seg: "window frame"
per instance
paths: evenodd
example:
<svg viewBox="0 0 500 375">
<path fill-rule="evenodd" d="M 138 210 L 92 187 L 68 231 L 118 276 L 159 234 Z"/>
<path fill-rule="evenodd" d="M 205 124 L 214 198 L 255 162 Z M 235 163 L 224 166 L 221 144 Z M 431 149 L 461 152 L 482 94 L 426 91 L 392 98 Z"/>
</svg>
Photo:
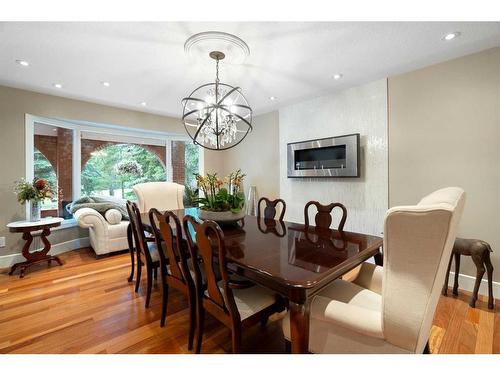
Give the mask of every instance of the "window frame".
<svg viewBox="0 0 500 375">
<path fill-rule="evenodd" d="M 132 137 L 140 141 L 142 139 L 146 144 L 148 140 L 153 139 L 160 142 L 165 147 L 166 159 L 166 182 L 172 181 L 172 141 L 179 141 L 190 142 L 191 138 L 186 135 L 150 130 L 145 130 L 138 128 L 129 128 L 124 126 L 92 123 L 72 120 L 63 120 L 33 115 L 29 114 L 25 114 L 25 177 L 27 181 L 32 181 L 34 177 L 34 138 L 35 124 L 38 123 L 73 130 L 73 135 L 72 164 L 73 200 L 80 198 L 81 194 L 81 132 L 90 132 L 98 134 L 111 134 L 114 136 Z M 198 161 L 200 174 L 204 174 L 204 153 L 202 147 L 198 146 L 199 152 Z M 62 224 L 62 228 L 76 224 L 74 219 L 65 219 Z M 25 215 L 27 221 L 30 214 L 30 207 L 26 204 Z"/>
</svg>

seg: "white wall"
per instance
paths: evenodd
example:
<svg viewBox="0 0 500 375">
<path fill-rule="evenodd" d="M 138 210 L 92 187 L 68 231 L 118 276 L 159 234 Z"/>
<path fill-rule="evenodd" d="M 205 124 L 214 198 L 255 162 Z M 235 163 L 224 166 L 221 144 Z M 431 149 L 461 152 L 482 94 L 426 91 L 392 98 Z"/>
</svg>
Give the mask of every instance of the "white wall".
<svg viewBox="0 0 500 375">
<path fill-rule="evenodd" d="M 279 126 L 278 121 L 279 117 L 278 112 L 271 112 L 266 114 L 255 116 L 252 123 L 253 129 L 241 144 L 227 151 L 222 152 L 223 158 L 223 174 L 226 175 L 240 168 L 247 175 L 244 181 L 245 194 L 247 194 L 250 186 L 255 184 L 257 191 L 257 196 L 260 197 L 264 196 L 273 199 L 279 197 Z"/>
<path fill-rule="evenodd" d="M 389 78 L 389 125 L 390 145 L 389 152 L 390 178 L 390 205 L 411 204 L 417 202 L 420 198 L 436 189 L 447 186 L 460 186 L 466 191 L 466 202 L 458 234 L 459 237 L 483 239 L 489 243 L 493 250 L 491 257 L 495 269 L 494 280 L 500 283 L 500 68 L 500 46 L 492 49 L 394 77 Z M 461 264 L 461 273 L 475 277 L 477 269 L 469 257 L 464 257 Z"/>
<path fill-rule="evenodd" d="M 286 220 L 303 222 L 303 207 L 309 200 L 317 200 L 321 203 L 341 202 L 349 210 L 345 230 L 379 235 L 382 231 L 384 214 L 388 207 L 387 104 L 387 80 L 380 80 L 333 95 L 322 97 L 285 107 L 279 111 L 280 185 L 280 194 L 287 204 Z M 361 178 L 291 179 L 287 178 L 287 143 L 348 134 L 361 133 Z M 334 220 L 333 225 L 336 226 L 339 222 Z"/>
</svg>

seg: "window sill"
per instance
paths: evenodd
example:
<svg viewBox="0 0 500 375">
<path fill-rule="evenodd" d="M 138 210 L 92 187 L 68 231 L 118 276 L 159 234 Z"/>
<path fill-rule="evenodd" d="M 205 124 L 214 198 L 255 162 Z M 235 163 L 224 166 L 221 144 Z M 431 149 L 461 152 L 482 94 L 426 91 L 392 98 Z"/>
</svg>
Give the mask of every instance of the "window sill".
<svg viewBox="0 0 500 375">
<path fill-rule="evenodd" d="M 77 222 L 76 219 L 72 218 L 70 219 L 65 219 L 62 223 L 61 221 L 61 225 L 57 227 L 51 229 L 52 232 L 55 231 L 71 228 L 75 227 L 77 226 Z"/>
</svg>

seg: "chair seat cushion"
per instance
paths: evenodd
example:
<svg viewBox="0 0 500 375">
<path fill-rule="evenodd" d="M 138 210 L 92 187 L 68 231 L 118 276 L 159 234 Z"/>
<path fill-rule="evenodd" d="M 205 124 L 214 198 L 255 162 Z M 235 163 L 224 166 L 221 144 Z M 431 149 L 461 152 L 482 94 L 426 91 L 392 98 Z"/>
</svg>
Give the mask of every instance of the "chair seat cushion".
<svg viewBox="0 0 500 375">
<path fill-rule="evenodd" d="M 374 311 L 381 312 L 382 299 L 381 295 L 358 285 L 341 279 L 337 279 L 324 289 L 317 295 L 331 300 L 335 300 L 351 306 L 355 306 Z M 313 298 L 313 302 L 312 307 L 316 298 Z"/>
<path fill-rule="evenodd" d="M 159 256 L 157 246 L 155 242 L 147 242 L 148 248 L 152 261 L 155 262 L 159 261 Z"/>
<path fill-rule="evenodd" d="M 341 280 L 335 280 L 332 284 L 319 293 L 313 300 L 311 306 L 311 320 L 320 320 L 355 331 L 362 334 L 383 339 L 382 320 L 382 297 L 378 294 L 352 283 Z"/>
<path fill-rule="evenodd" d="M 339 342 L 350 337 L 363 339 L 363 337 L 385 347 L 382 326 L 382 299 L 381 295 L 371 291 L 353 283 L 338 279 L 334 281 L 313 298 L 310 309 L 310 350 L 316 352 L 346 352 L 341 348 L 336 348 L 335 344 L 329 344 L 337 342 L 331 338 L 336 336 Z M 283 323 L 283 331 L 286 338 L 290 339 L 289 313 Z M 321 332 L 321 336 L 311 334 L 314 332 Z M 341 341 L 337 336 L 340 333 L 343 337 Z"/>
<path fill-rule="evenodd" d="M 382 294 L 383 267 L 372 264 L 373 263 L 364 262 L 361 266 L 357 275 L 353 282 L 354 283 L 361 287 L 372 291 L 378 294 Z"/>
<path fill-rule="evenodd" d="M 243 289 L 233 289 L 234 299 L 242 321 L 259 312 L 272 305 L 276 302 L 275 294 L 272 291 L 257 285 L 252 287 Z M 222 285 L 223 281 L 219 281 L 219 288 L 224 298 L 225 298 L 225 293 Z M 205 289 L 205 295 L 208 295 L 208 291 Z"/>
</svg>

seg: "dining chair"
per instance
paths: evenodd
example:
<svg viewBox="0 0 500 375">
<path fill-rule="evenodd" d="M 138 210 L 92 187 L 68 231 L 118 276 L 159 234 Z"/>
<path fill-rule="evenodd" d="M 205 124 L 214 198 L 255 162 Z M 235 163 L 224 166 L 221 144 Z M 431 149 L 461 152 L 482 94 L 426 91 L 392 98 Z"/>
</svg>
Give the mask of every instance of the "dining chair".
<svg viewBox="0 0 500 375">
<path fill-rule="evenodd" d="M 257 209 L 257 217 L 259 218 L 263 217 L 265 219 L 270 219 L 282 221 L 284 217 L 286 209 L 286 204 L 283 199 L 279 199 L 271 200 L 265 197 L 261 197 L 258 202 Z M 281 212 L 277 220 L 276 217 L 277 212 L 276 207 L 281 203 Z M 266 206 L 261 213 L 261 208 L 262 202 L 265 202 Z M 263 213 L 263 215 L 260 214 Z"/>
<path fill-rule="evenodd" d="M 162 288 L 162 310 L 160 324 L 162 328 L 165 324 L 168 302 L 169 286 L 183 293 L 188 298 L 189 316 L 189 329 L 188 350 L 192 350 L 194 336 L 196 309 L 195 291 L 194 282 L 188 264 L 189 253 L 186 242 L 182 242 L 182 229 L 181 224 L 177 216 L 172 211 L 167 211 L 163 214 L 153 207 L 149 212 L 149 217 L 154 236 L 156 240 L 157 248 L 164 248 L 166 251 L 159 251 L 160 273 Z M 174 232 L 170 222 L 172 222 L 176 231 Z"/>
<path fill-rule="evenodd" d="M 465 202 L 465 192 L 459 188 L 451 187 L 438 190 L 423 198 L 417 205 L 393 207 L 386 212 L 384 223 L 384 267 L 366 263 L 361 264 L 359 272 L 352 282 L 340 279 L 334 281 L 323 289 L 313 299 L 310 306 L 310 318 L 309 351 L 315 353 L 418 353 L 429 352 L 428 341 L 434 315 L 447 269 L 448 262 Z M 283 322 L 283 331 L 286 339 L 290 341 L 290 318 L 288 313 Z"/>
<path fill-rule="evenodd" d="M 193 265 L 196 295 L 196 307 L 197 311 L 196 318 L 196 332 L 195 349 L 196 353 L 200 353 L 203 335 L 205 310 L 231 330 L 232 334 L 232 353 L 240 353 L 241 347 L 242 329 L 257 323 L 265 324 L 269 316 L 284 309 L 280 299 L 271 290 L 252 284 L 246 285 L 234 280 L 228 271 L 224 235 L 218 224 L 209 220 L 200 223 L 193 217 L 188 215 L 183 218 L 183 224 Z M 194 231 L 194 238 L 187 233 Z M 220 280 L 216 277 L 220 273 Z"/>
<path fill-rule="evenodd" d="M 146 237 L 143 227 L 140 213 L 137 205 L 133 202 L 127 200 L 126 207 L 129 215 L 132 232 L 135 242 L 135 250 L 136 255 L 137 271 L 135 291 L 138 292 L 141 280 L 142 272 L 142 268 L 145 264 L 147 273 L 147 287 L 145 307 L 148 308 L 150 303 L 153 277 L 157 278 L 157 271 L 160 265 L 159 259 L 158 248 L 154 237 Z"/>
<path fill-rule="evenodd" d="M 343 204 L 339 203 L 331 203 L 327 205 L 323 205 L 316 201 L 309 201 L 304 208 L 304 220 L 305 226 L 309 226 L 309 209 L 313 204 L 317 210 L 315 217 L 315 225 L 317 229 L 329 229 L 332 222 L 332 217 L 331 213 L 335 207 L 339 207 L 342 211 L 342 216 L 337 229 L 339 231 L 343 231 L 344 226 L 347 218 L 347 209 Z"/>
<path fill-rule="evenodd" d="M 133 188 L 138 200 L 138 208 L 141 213 L 147 213 L 151 208 L 155 208 L 161 211 L 183 209 L 184 207 L 183 201 L 184 197 L 185 186 L 171 182 L 148 182 L 134 185 Z"/>
</svg>

